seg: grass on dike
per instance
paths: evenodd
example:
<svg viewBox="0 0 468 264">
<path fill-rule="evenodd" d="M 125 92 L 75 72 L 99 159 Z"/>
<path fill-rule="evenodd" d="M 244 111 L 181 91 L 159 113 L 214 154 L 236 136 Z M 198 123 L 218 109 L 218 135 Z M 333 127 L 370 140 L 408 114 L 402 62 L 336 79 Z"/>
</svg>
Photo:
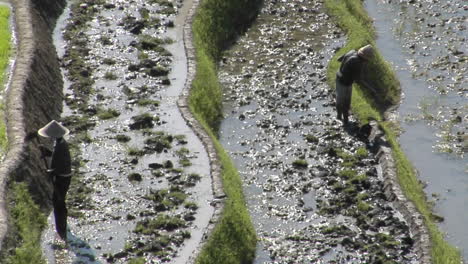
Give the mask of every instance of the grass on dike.
<svg viewBox="0 0 468 264">
<path fill-rule="evenodd" d="M 4 91 L 5 80 L 4 79 L 6 74 L 5 73 L 9 60 L 10 52 L 10 42 L 11 36 L 9 26 L 9 20 L 10 12 L 9 7 L 3 6 L 0 5 L 0 94 Z M 2 120 L 0 123 L 0 154 L 5 153 L 7 147 L 7 143 L 6 130 L 4 119 L 4 106 L 3 102 L 0 102 L 0 120 Z"/>
<path fill-rule="evenodd" d="M 430 234 L 432 247 L 431 248 L 432 262 L 435 264 L 457 264 L 461 263 L 461 257 L 459 251 L 445 240 L 443 235 L 432 218 L 432 208 L 427 202 L 426 196 L 421 185 L 418 180 L 413 167 L 401 149 L 398 142 L 396 133 L 388 122 L 379 122 L 380 126 L 383 130 L 392 148 L 399 182 L 407 198 L 412 201 L 423 216 Z M 335 79 L 335 74 L 339 67 L 339 63 L 337 58 L 351 49 L 356 49 L 367 44 L 373 44 L 375 47 L 374 38 L 374 33 L 372 24 L 362 5 L 362 1 L 358 0 L 325 0 L 328 11 L 338 22 L 339 26 L 346 31 L 348 38 L 348 43 L 334 57 L 328 67 L 328 80 L 331 87 L 334 87 Z M 352 111 L 357 117 L 361 124 L 365 124 L 371 119 L 382 121 L 380 113 L 369 103 L 372 99 L 366 96 L 362 89 L 355 84 L 352 101 Z M 380 81 L 380 85 L 394 89 L 398 86 L 398 82 L 392 70 L 378 53 L 371 66 L 375 69 L 375 76 L 369 76 L 375 80 Z M 390 100 L 396 100 L 395 96 L 400 92 L 397 90 L 390 90 L 388 95 L 383 95 Z"/>
<path fill-rule="evenodd" d="M 41 233 L 48 223 L 46 218 L 38 206 L 32 199 L 25 183 L 13 183 L 10 187 L 12 191 L 12 198 L 14 206 L 9 212 L 12 218 L 13 225 L 15 230 L 18 235 L 21 242 L 19 246 L 14 251 L 14 253 L 6 258 L 6 264 L 21 264 L 30 263 L 45 264 L 46 262 L 43 257 L 40 243 Z"/>
<path fill-rule="evenodd" d="M 222 94 L 217 75 L 217 63 L 224 48 L 232 41 L 234 37 L 242 31 L 242 25 L 248 24 L 254 16 L 260 2 L 256 0 L 204 0 L 198 8 L 196 16 L 193 23 L 194 41 L 196 52 L 197 67 L 189 98 L 189 106 L 191 111 L 207 132 L 213 141 L 222 166 L 222 179 L 224 192 L 227 196 L 222 214 L 207 242 L 196 259 L 196 263 L 223 263 L 228 264 L 251 263 L 254 259 L 257 237 L 247 209 L 242 189 L 242 182 L 234 164 L 217 139 L 217 133 L 220 120 L 222 116 Z"/>
</svg>

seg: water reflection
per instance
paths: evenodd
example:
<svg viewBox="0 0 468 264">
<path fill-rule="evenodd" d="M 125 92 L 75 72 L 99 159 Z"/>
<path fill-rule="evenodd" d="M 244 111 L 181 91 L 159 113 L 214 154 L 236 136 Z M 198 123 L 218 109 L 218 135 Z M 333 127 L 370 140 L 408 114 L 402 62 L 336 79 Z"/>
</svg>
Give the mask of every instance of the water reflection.
<svg viewBox="0 0 468 264">
<path fill-rule="evenodd" d="M 468 156 L 464 156 L 457 143 L 448 139 L 458 132 L 466 134 L 466 119 L 468 115 L 466 101 L 466 63 L 462 63 L 461 54 L 466 54 L 466 31 L 462 30 L 464 17 L 462 1 L 419 2 L 412 5 L 402 1 L 393 1 L 367 0 L 366 5 L 367 10 L 373 19 L 377 34 L 377 46 L 385 59 L 392 64 L 401 83 L 404 98 L 399 108 L 400 122 L 402 130 L 400 141 L 403 150 L 419 173 L 419 178 L 427 184 L 425 191 L 430 200 L 435 202 L 435 211 L 445 219 L 440 225 L 442 231 L 447 233 L 448 242 L 460 248 L 464 258 L 468 260 L 468 230 L 464 227 L 468 221 L 468 176 L 467 172 Z M 448 149 L 440 148 L 446 139 Z"/>
</svg>

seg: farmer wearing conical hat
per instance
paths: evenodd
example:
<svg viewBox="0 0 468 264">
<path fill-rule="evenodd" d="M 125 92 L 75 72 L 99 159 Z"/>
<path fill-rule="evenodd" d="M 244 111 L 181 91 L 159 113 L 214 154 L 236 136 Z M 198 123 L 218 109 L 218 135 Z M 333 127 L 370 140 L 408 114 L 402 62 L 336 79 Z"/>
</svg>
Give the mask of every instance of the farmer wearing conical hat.
<svg viewBox="0 0 468 264">
<path fill-rule="evenodd" d="M 53 181 L 54 189 L 53 195 L 54 217 L 55 215 L 56 230 L 61 238 L 66 241 L 67 235 L 67 210 L 65 201 L 67 192 L 69 188 L 71 180 L 71 158 L 68 144 L 63 137 L 69 133 L 68 129 L 53 119 L 52 121 L 40 129 L 38 130 L 38 134 L 43 137 L 55 139 L 53 151 L 41 146 L 41 149 L 43 156 L 51 156 L 50 166 L 47 168 Z"/>
<path fill-rule="evenodd" d="M 342 56 L 337 60 L 341 62 L 340 68 L 336 74 L 336 103 L 337 117 L 339 120 L 343 120 L 344 125 L 348 123 L 349 109 L 350 109 L 352 92 L 352 86 L 353 82 L 358 81 L 361 76 L 362 66 L 373 57 L 374 53 L 373 47 L 371 45 L 367 45 L 357 50 L 359 51 L 352 50 Z"/>
</svg>

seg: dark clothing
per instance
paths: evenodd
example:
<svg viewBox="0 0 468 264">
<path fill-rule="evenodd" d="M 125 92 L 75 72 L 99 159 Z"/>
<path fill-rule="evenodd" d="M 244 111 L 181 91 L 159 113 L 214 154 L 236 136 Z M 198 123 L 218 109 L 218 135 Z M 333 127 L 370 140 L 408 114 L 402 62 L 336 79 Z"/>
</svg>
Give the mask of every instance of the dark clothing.
<svg viewBox="0 0 468 264">
<path fill-rule="evenodd" d="M 54 186 L 53 201 L 55 222 L 56 226 L 56 230 L 59 235 L 62 239 L 66 240 L 67 226 L 67 218 L 68 212 L 66 206 L 66 195 L 68 191 L 71 181 L 71 177 L 67 177 L 55 176 Z"/>
<path fill-rule="evenodd" d="M 341 63 L 340 68 L 336 74 L 336 102 L 337 118 L 341 120 L 343 119 L 344 124 L 348 124 L 349 108 L 350 110 L 352 91 L 352 83 L 360 79 L 360 75 L 364 61 L 363 59 L 358 56 L 356 51 L 352 50 L 347 53 L 338 59 Z"/>
<path fill-rule="evenodd" d="M 68 144 L 63 138 L 56 140 L 53 153 L 52 152 L 52 157 L 50 169 L 53 170 L 52 173 L 57 176 L 70 176 L 71 172 L 71 159 Z"/>
<path fill-rule="evenodd" d="M 67 192 L 68 192 L 71 180 L 71 158 L 68 144 L 62 137 L 55 140 L 54 150 L 52 151 L 43 150 L 43 155 L 52 156 L 49 172 L 53 182 L 54 187 L 53 194 L 53 201 L 56 230 L 62 239 L 66 240 L 67 226 L 67 219 L 66 196 Z"/>
<path fill-rule="evenodd" d="M 336 101 L 337 119 L 342 120 L 343 120 L 344 124 L 347 124 L 348 122 L 349 111 L 351 103 L 352 89 L 352 85 L 345 85 L 341 83 L 341 82 L 337 80 L 336 83 Z"/>
<path fill-rule="evenodd" d="M 362 67 L 364 60 L 358 56 L 356 51 L 352 50 L 341 57 L 337 60 L 341 61 L 341 65 L 339 70 L 336 75 L 338 81 L 345 85 L 351 85 L 355 81 L 359 80 Z"/>
</svg>

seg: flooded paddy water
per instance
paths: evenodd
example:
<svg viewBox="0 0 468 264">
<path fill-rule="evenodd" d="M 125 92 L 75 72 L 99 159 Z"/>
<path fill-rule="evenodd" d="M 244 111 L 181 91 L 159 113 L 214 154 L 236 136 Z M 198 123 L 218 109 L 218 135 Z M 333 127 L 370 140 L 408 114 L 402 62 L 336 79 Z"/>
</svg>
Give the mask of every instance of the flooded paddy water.
<svg viewBox="0 0 468 264">
<path fill-rule="evenodd" d="M 402 148 L 418 172 L 419 177 L 427 186 L 425 190 L 428 197 L 434 204 L 435 213 L 441 216 L 442 220 L 439 225 L 450 243 L 459 248 L 466 262 L 468 258 L 468 230 L 465 225 L 468 221 L 468 157 L 467 153 L 468 147 L 468 88 L 467 84 L 468 64 L 467 28 L 468 16 L 468 7 L 465 1 L 394 1 L 368 0 L 364 2 L 370 15 L 374 20 L 377 33 L 377 45 L 385 59 L 394 66 L 404 94 L 402 102 L 397 112 L 402 131 L 400 141 Z"/>
<path fill-rule="evenodd" d="M 125 1 L 113 0 L 71 2 L 59 21 L 55 32 L 54 39 L 63 68 L 65 83 L 65 103 L 61 121 L 71 129 L 70 140 L 75 170 L 67 201 L 69 208 L 69 247 L 64 256 L 57 256 L 57 244 L 54 240 L 53 213 L 49 218 L 49 227 L 44 237 L 43 246 L 49 263 L 127 263 L 130 259 L 140 258 L 146 263 L 187 263 L 194 256 L 213 212 L 210 202 L 212 198 L 210 167 L 207 154 L 201 142 L 186 124 L 177 107 L 176 102 L 184 86 L 187 72 L 182 28 L 189 9 L 193 5 L 191 0 L 175 2 L 161 1 Z M 79 68 L 79 78 L 72 74 L 75 68 Z M 83 23 L 83 18 L 87 18 L 85 27 L 76 27 Z"/>
<path fill-rule="evenodd" d="M 70 214 L 70 251 L 56 262 L 53 217 L 49 217 L 49 225 L 43 243 L 49 263 L 123 263 L 133 258 L 144 257 L 147 263 L 186 263 L 198 244 L 213 211 L 209 204 L 212 199 L 208 159 L 201 143 L 186 125 L 175 104 L 186 78 L 186 61 L 181 32 L 186 10 L 191 4 L 189 0 L 171 5 L 166 1 L 87 1 L 81 2 L 79 12 L 93 14 L 84 32 L 72 32 L 86 47 L 76 47 L 61 37 L 66 25 L 81 22 L 67 10 L 58 25 L 55 42 L 64 68 L 66 103 L 62 119 L 72 131 L 70 138 L 77 163 L 75 178 L 69 198 Z M 225 117 L 220 130 L 220 140 L 232 156 L 243 178 L 247 202 L 259 239 L 255 263 L 355 263 L 394 260 L 400 263 L 417 263 L 411 235 L 400 214 L 385 197 L 379 168 L 354 122 L 346 130 L 335 118 L 334 108 L 325 73 L 328 61 L 336 50 L 343 45 L 344 35 L 325 14 L 320 1 L 286 1 L 266 0 L 254 26 L 226 54 L 220 67 L 220 79 L 225 89 Z M 368 0 L 364 4 L 375 21 L 378 34 L 377 44 L 384 57 L 396 68 L 405 96 L 398 113 L 403 132 L 399 142 L 427 185 L 426 192 L 435 205 L 435 211 L 446 219 L 439 224 L 451 243 L 459 247 L 466 260 L 468 253 L 466 195 L 468 189 L 466 147 L 467 96 L 466 83 L 466 9 L 462 1 L 392 1 Z M 74 89 L 76 80 L 69 72 L 77 58 L 71 56 L 82 48 L 86 48 L 83 59 L 86 66 L 80 75 L 91 80 L 91 89 L 82 95 Z M 141 44 L 141 35 L 158 36 L 163 45 Z"/>
</svg>

